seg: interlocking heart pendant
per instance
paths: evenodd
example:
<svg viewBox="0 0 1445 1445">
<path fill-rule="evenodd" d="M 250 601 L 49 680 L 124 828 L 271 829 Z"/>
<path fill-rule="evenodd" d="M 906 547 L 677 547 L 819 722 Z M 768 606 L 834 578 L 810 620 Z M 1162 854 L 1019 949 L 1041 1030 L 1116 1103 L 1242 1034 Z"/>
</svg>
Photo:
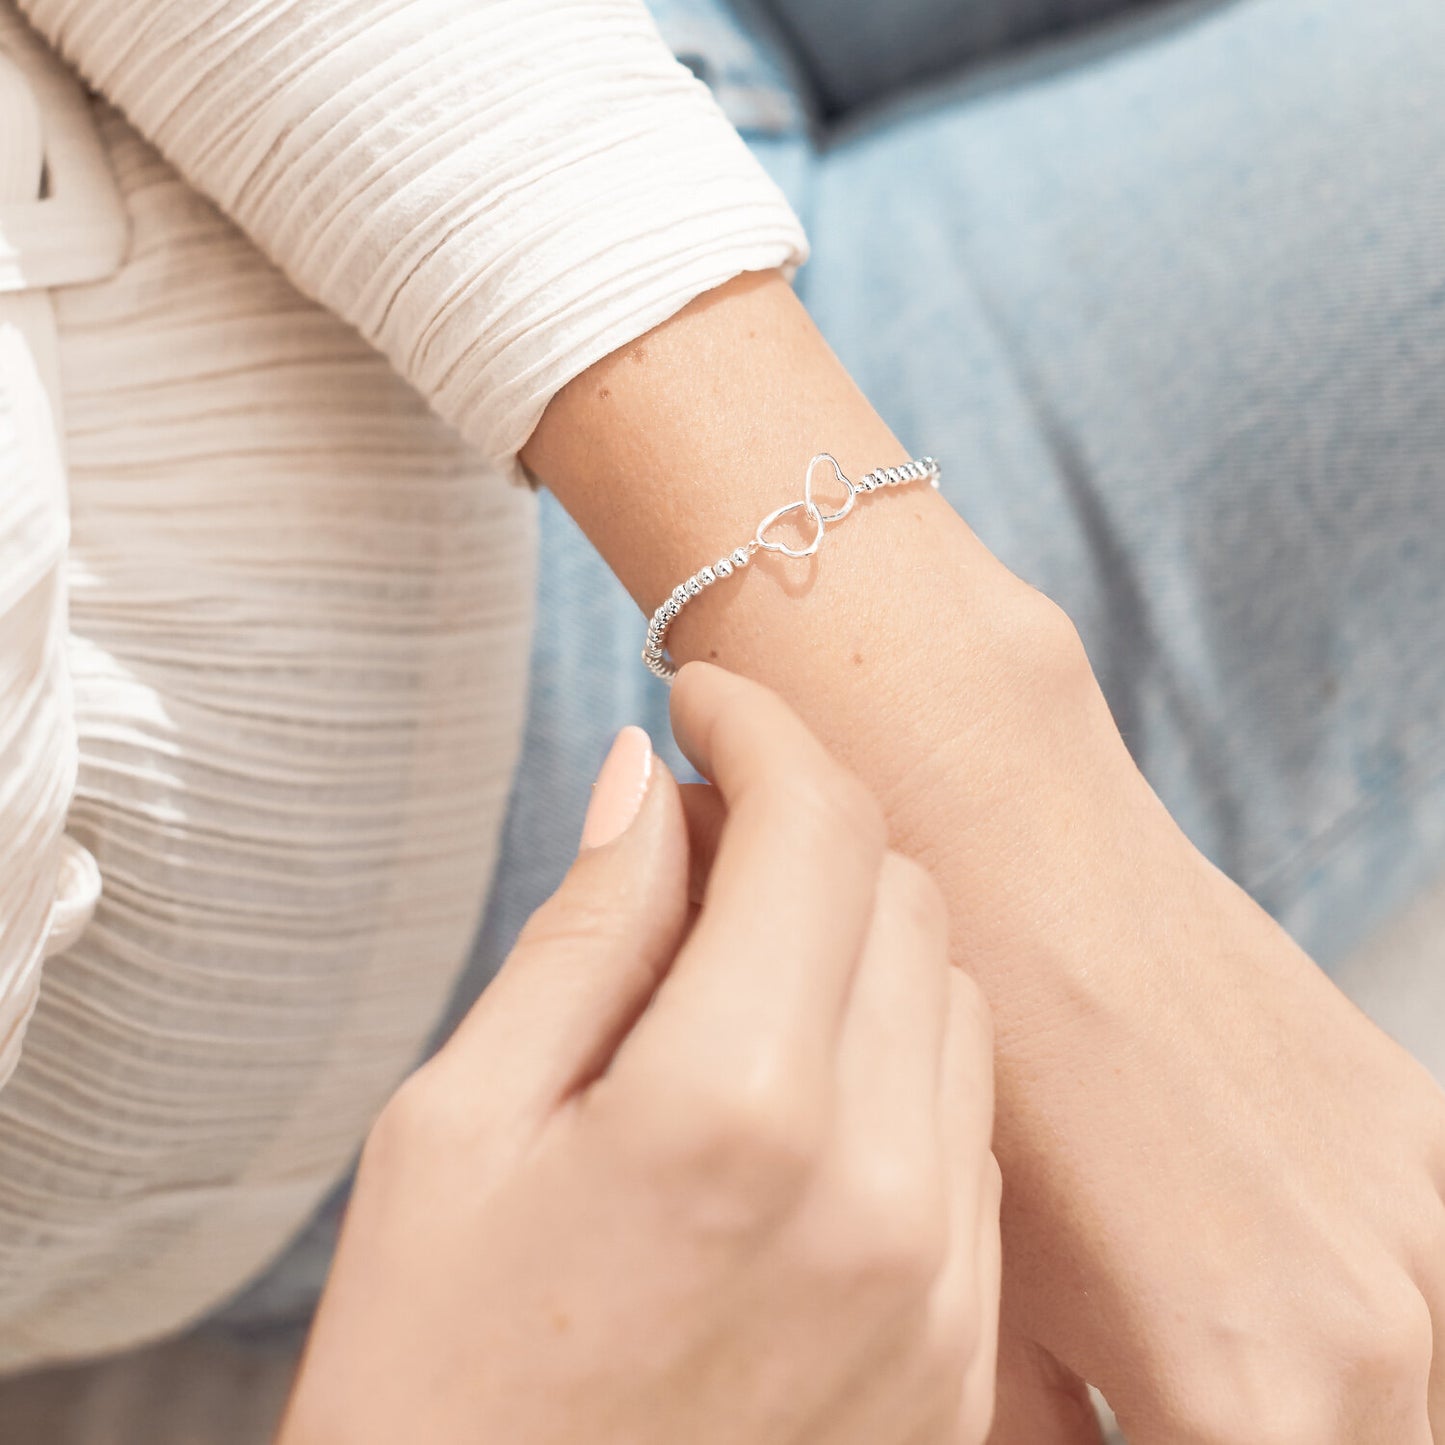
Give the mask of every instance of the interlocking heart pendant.
<svg viewBox="0 0 1445 1445">
<path fill-rule="evenodd" d="M 821 543 L 826 525 L 840 520 L 850 512 L 856 497 L 856 489 L 831 454 L 821 453 L 812 458 L 807 468 L 803 499 L 791 502 L 774 510 L 758 526 L 754 539 L 760 548 L 794 558 L 805 558 L 814 555 Z M 814 527 L 813 536 L 806 546 L 798 549 L 768 538 L 766 534 L 779 520 L 796 510 L 802 510 Z M 843 504 L 834 511 L 824 512 L 813 497 L 813 481 L 815 469 L 824 461 L 831 466 L 835 479 L 845 488 L 846 494 Z"/>
</svg>

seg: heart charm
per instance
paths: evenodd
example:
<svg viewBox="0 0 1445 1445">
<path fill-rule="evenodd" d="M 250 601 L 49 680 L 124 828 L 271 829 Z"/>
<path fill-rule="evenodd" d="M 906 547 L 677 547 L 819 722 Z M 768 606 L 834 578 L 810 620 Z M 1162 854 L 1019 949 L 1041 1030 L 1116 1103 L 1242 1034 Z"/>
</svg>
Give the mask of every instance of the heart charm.
<svg viewBox="0 0 1445 1445">
<path fill-rule="evenodd" d="M 806 473 L 803 500 L 789 503 L 773 511 L 758 526 L 754 539 L 759 547 L 794 558 L 807 558 L 818 550 L 826 526 L 845 517 L 853 507 L 857 490 L 831 454 L 819 453 L 810 460 Z M 815 527 L 813 537 L 804 548 L 796 548 L 767 538 L 766 534 L 775 523 L 795 510 L 802 510 Z M 823 511 L 813 495 L 815 470 L 823 461 L 831 466 L 836 481 L 842 485 L 846 494 L 841 506 L 832 511 Z"/>
<path fill-rule="evenodd" d="M 766 550 L 780 553 L 791 558 L 805 558 L 814 554 L 820 545 L 824 532 L 825 519 L 809 497 L 803 500 L 791 502 L 773 511 L 758 526 L 755 537 L 758 546 Z M 769 540 L 766 536 L 767 531 L 782 518 L 796 510 L 803 510 L 813 523 L 815 528 L 814 535 L 808 544 L 800 549 L 791 547 L 782 542 Z"/>
<path fill-rule="evenodd" d="M 856 495 L 856 488 L 843 472 L 832 454 L 822 453 L 814 456 L 809 463 L 805 478 L 804 501 L 816 508 L 824 524 L 830 524 L 844 518 L 852 508 Z M 813 494 L 813 478 L 815 470 L 821 462 L 827 462 L 832 468 L 835 478 L 846 489 L 846 497 L 841 507 L 832 512 L 825 512 L 818 506 Z"/>
</svg>

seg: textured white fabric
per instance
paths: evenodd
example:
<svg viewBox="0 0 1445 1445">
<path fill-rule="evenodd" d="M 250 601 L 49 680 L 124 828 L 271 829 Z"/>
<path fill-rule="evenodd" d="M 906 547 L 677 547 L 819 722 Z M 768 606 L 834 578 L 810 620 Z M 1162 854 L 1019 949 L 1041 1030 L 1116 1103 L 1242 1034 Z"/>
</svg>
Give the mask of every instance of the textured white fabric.
<svg viewBox="0 0 1445 1445">
<path fill-rule="evenodd" d="M 0 1094 L 0 1368 L 112 1349 L 168 1331 L 212 1306 L 266 1262 L 346 1165 L 377 1106 L 417 1054 L 462 962 L 487 885 L 520 732 L 532 585 L 532 498 L 515 480 L 514 454 L 554 391 L 593 361 L 740 270 L 795 264 L 804 252 L 798 224 L 700 85 L 668 56 L 638 0 L 26 0 L 40 39 L 0 0 L 0 1064 L 13 1072 Z M 62 51 L 105 97 L 88 99 L 57 56 Z"/>
<path fill-rule="evenodd" d="M 354 324 L 494 462 L 509 464 L 561 383 L 731 274 L 799 263 L 805 246 L 797 221 L 703 86 L 664 46 L 642 0 L 22 0 L 21 9 L 198 187 L 211 196 L 279 263 L 299 288 Z"/>
</svg>

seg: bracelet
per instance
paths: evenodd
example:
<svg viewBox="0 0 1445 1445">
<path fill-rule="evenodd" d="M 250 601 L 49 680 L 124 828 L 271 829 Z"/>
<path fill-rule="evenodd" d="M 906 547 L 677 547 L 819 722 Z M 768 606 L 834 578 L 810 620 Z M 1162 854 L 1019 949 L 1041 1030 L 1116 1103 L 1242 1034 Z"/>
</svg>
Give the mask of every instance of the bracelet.
<svg viewBox="0 0 1445 1445">
<path fill-rule="evenodd" d="M 876 469 L 855 482 L 849 479 L 831 454 L 821 453 L 811 459 L 806 470 L 803 498 L 783 505 L 764 517 L 749 541 L 678 584 L 654 612 L 648 624 L 642 658 L 648 669 L 665 682 L 671 682 L 678 670 L 666 654 L 666 634 L 683 607 L 710 586 L 742 569 L 759 550 L 779 553 L 790 558 L 806 558 L 818 552 L 826 527 L 843 519 L 851 510 L 858 494 L 926 479 L 935 490 L 940 486 L 940 465 L 930 456 L 895 467 Z M 825 512 L 813 498 L 813 480 L 816 467 L 826 462 L 847 494 L 837 509 Z M 813 538 L 804 546 L 795 548 L 766 535 L 778 521 L 799 510 L 813 526 Z"/>
</svg>

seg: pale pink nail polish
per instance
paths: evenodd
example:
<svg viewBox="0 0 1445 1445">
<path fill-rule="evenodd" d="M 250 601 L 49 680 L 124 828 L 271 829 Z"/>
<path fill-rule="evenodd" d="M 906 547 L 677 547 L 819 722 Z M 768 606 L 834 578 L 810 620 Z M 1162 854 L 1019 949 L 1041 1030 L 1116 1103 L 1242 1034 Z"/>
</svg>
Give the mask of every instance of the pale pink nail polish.
<svg viewBox="0 0 1445 1445">
<path fill-rule="evenodd" d="M 598 847 L 615 840 L 629 827 L 637 815 L 651 778 L 654 757 L 648 734 L 640 727 L 629 725 L 620 731 L 600 770 L 594 785 L 581 836 L 581 849 Z"/>
</svg>

